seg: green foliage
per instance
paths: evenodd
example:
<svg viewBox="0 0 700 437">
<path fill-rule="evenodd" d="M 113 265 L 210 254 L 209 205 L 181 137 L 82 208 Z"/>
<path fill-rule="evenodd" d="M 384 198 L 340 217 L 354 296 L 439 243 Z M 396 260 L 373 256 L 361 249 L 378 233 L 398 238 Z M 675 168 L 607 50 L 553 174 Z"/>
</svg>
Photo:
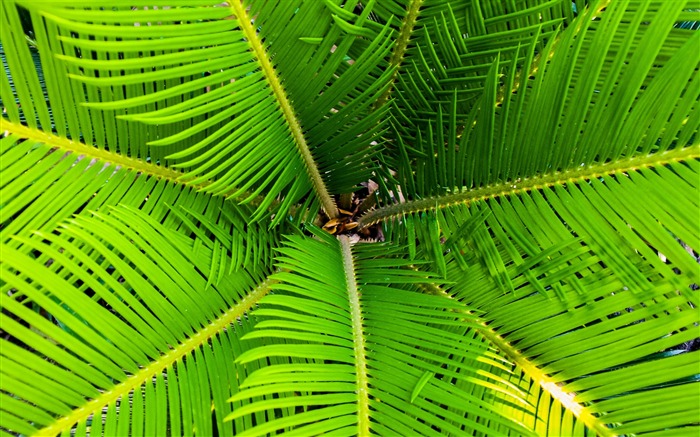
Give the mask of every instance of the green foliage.
<svg viewBox="0 0 700 437">
<path fill-rule="evenodd" d="M 0 144 L 0 279 L 0 434 L 5 435 L 440 435 L 697 435 L 699 425 L 700 227 L 700 110 L 698 5 L 690 1 L 446 0 L 123 1 L 5 0 L 0 18 L 2 122 Z"/>
</svg>

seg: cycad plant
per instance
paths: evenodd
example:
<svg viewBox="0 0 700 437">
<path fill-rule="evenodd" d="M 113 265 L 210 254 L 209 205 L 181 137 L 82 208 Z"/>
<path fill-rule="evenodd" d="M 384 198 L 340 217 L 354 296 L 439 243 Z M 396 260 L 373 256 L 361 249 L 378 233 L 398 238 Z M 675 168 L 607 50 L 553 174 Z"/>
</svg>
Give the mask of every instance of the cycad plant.
<svg viewBox="0 0 700 437">
<path fill-rule="evenodd" d="M 0 28 L 3 64 L 0 208 L 2 212 L 0 434 L 55 436 L 273 435 L 283 433 L 300 436 L 535 435 L 697 435 L 700 413 L 699 293 L 700 45 L 698 2 L 679 0 L 570 1 L 566 0 L 113 0 L 3 0 Z"/>
</svg>

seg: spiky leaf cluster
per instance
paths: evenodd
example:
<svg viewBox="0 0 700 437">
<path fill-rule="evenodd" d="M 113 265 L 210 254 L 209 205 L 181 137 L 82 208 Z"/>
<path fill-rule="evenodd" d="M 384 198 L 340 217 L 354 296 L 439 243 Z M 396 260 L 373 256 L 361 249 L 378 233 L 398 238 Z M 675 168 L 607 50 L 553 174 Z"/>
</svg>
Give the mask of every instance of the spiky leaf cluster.
<svg viewBox="0 0 700 437">
<path fill-rule="evenodd" d="M 1 11 L 0 237 L 0 434 L 5 435 L 405 435 L 638 435 L 678 436 L 698 433 L 699 244 L 700 108 L 698 6 L 691 1 L 445 0 L 289 0 L 53 1 L 4 0 Z"/>
</svg>

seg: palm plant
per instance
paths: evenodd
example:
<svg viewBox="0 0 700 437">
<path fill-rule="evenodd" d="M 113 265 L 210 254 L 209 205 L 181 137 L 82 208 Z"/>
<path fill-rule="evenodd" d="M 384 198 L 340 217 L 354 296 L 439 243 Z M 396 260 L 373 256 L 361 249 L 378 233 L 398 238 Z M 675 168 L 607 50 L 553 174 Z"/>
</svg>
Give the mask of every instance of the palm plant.
<svg viewBox="0 0 700 437">
<path fill-rule="evenodd" d="M 3 56 L 0 208 L 2 213 L 0 423 L 1 435 L 371 435 L 697 435 L 700 414 L 698 330 L 700 121 L 698 5 L 690 1 L 642 0 L 591 2 L 560 0 L 306 0 L 259 1 L 177 0 L 56 1 L 3 0 L 0 28 Z"/>
</svg>

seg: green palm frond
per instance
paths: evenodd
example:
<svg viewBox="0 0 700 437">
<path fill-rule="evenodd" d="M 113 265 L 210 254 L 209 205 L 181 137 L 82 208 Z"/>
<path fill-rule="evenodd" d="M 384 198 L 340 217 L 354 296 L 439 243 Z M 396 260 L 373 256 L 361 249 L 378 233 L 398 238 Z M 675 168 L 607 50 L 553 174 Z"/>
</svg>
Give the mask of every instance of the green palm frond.
<svg viewBox="0 0 700 437">
<path fill-rule="evenodd" d="M 650 45 L 650 54 L 634 56 L 631 62 L 646 62 L 646 69 L 618 71 L 603 69 L 599 49 L 576 61 L 584 66 L 599 62 L 599 78 L 582 85 L 561 82 L 562 69 L 575 69 L 577 64 L 565 55 L 571 51 L 584 53 L 576 47 L 595 43 L 597 38 L 613 41 L 615 34 L 596 32 L 595 38 L 586 38 L 583 29 L 568 28 L 543 73 L 531 80 L 526 78 L 516 93 L 507 93 L 502 103 L 497 103 L 498 84 L 497 63 L 493 66 L 481 104 L 473 110 L 467 124 L 472 125 L 458 139 L 457 101 L 453 94 L 451 107 L 423 132 L 418 131 L 418 141 L 409 145 L 401 136 L 397 137 L 401 165 L 398 176 L 403 196 L 413 200 L 400 204 L 388 205 L 361 217 L 360 226 L 391 218 L 400 219 L 422 211 L 485 200 L 544 194 L 546 198 L 573 195 L 578 191 L 564 191 L 559 188 L 576 185 L 587 193 L 582 197 L 560 199 L 561 205 L 591 201 L 584 217 L 600 216 L 604 223 L 613 217 L 590 193 L 600 191 L 600 181 L 613 193 L 603 195 L 607 204 L 622 218 L 599 244 L 608 255 L 604 262 L 619 266 L 622 276 L 628 269 L 627 255 L 616 254 L 619 243 L 636 251 L 648 244 L 643 240 L 664 238 L 663 246 L 652 243 L 658 250 L 676 253 L 675 259 L 684 259 L 672 236 L 687 242 L 697 241 L 697 235 L 687 228 L 694 221 L 687 212 L 697 210 L 695 164 L 699 149 L 695 137 L 700 121 L 697 109 L 698 90 L 693 73 L 698 66 L 698 59 L 693 54 L 700 39 L 696 32 L 687 32 L 686 43 L 678 45 L 677 54 L 661 69 L 653 68 L 654 53 L 658 53 L 677 15 L 682 9 L 665 3 L 668 10 L 663 20 L 647 22 L 640 30 Z M 654 203 L 643 203 L 640 208 L 649 208 L 648 215 L 638 214 L 640 196 L 648 196 L 656 189 L 654 181 L 645 182 L 664 170 L 663 165 L 672 170 L 664 179 L 678 175 L 679 183 L 668 182 L 679 191 L 674 197 L 656 191 Z M 629 11 L 622 5 L 610 7 L 598 22 L 603 29 L 614 28 Z M 605 232 L 594 219 L 574 232 L 596 238 Z M 653 217 L 663 220 L 671 234 L 652 232 L 653 237 L 639 237 L 635 233 L 655 230 L 659 226 L 648 221 Z M 629 92 L 629 82 L 620 77 L 634 75 L 633 89 L 640 89 L 636 95 Z M 625 232 L 624 227 L 638 223 L 644 230 Z M 605 98 L 595 88 L 595 83 L 603 83 Z M 693 270 L 693 261 L 682 270 L 689 275 Z M 618 202 L 631 200 L 626 209 L 619 208 Z M 591 100 L 589 105 L 581 105 L 582 94 Z M 638 22 L 644 18 L 645 10 L 638 10 Z M 627 240 L 611 245 L 609 238 Z M 576 217 L 564 219 L 575 227 Z M 561 108 L 552 120 L 552 108 Z M 575 216 L 579 215 L 573 205 L 568 208 Z M 514 75 L 511 71 L 508 83 L 513 83 Z M 558 206 L 554 214 L 564 215 Z M 626 86 L 613 87 L 622 81 Z M 642 110 L 653 106 L 655 111 Z M 645 175 L 635 179 L 634 174 Z"/>
<path fill-rule="evenodd" d="M 385 234 L 413 246 L 417 237 L 422 249 L 415 256 L 436 262 L 448 271 L 447 278 L 457 284 L 448 292 L 486 315 L 490 338 L 535 381 L 533 396 L 542 390 L 573 411 L 584 425 L 603 435 L 669 430 L 681 434 L 689 432 L 700 405 L 696 402 L 660 421 L 656 412 L 634 407 L 671 392 L 689 394 L 697 388 L 696 356 L 677 352 L 698 336 L 698 296 L 694 288 L 700 279 L 696 255 L 698 251 L 698 143 L 697 32 L 682 33 L 670 25 L 683 17 L 683 5 L 665 2 L 637 8 L 616 1 L 596 20 L 584 19 L 584 27 L 570 27 L 540 55 L 548 61 L 534 78 L 522 77 L 516 92 L 501 95 L 499 89 L 514 89 L 515 69 L 499 81 L 498 62 L 492 65 L 480 103 L 466 120 L 460 120 L 456 91 L 447 109 L 439 108 L 435 119 L 413 139 L 398 136 L 401 193 L 408 201 L 379 208 L 360 219 L 361 226 L 388 219 Z M 632 385 L 610 383 L 632 378 Z M 640 374 L 658 375 L 642 382 Z M 467 125 L 460 139 L 459 125 Z M 673 410 L 670 400 L 662 408 Z"/>
<path fill-rule="evenodd" d="M 534 42 L 541 49 L 544 42 L 553 35 L 558 26 L 571 20 L 574 15 L 570 1 L 539 1 L 529 2 L 520 9 L 506 2 L 496 1 L 390 0 L 373 5 L 372 12 L 379 22 L 389 23 L 396 32 L 396 41 L 389 64 L 398 68 L 392 92 L 396 92 L 395 102 L 405 113 L 401 120 L 409 125 L 433 116 L 446 97 L 455 91 L 459 94 L 460 108 L 466 108 L 478 98 L 487 72 L 499 53 L 504 66 L 512 60 L 518 67 L 522 66 L 522 55 L 518 55 L 519 46 L 527 46 Z M 381 99 L 380 104 L 387 102 L 389 95 L 388 91 Z"/>
<path fill-rule="evenodd" d="M 308 359 L 309 364 L 271 366 L 252 374 L 242 385 L 243 389 L 233 400 L 280 393 L 302 393 L 295 397 L 268 400 L 235 410 L 231 417 L 293 405 L 300 410 L 293 416 L 271 421 L 248 431 L 252 436 L 288 428 L 305 435 L 327 432 L 337 435 L 401 434 L 438 435 L 442 432 L 459 433 L 475 430 L 486 433 L 483 421 L 500 424 L 526 434 L 518 423 L 500 415 L 493 406 L 490 390 L 479 396 L 460 389 L 456 381 L 468 381 L 506 394 L 511 404 L 521 403 L 520 393 L 504 380 L 491 374 L 477 373 L 474 364 L 481 362 L 506 368 L 502 362 L 494 359 L 483 343 L 472 342 L 462 334 L 469 325 L 476 325 L 473 316 L 457 311 L 461 306 L 446 299 L 417 292 L 415 285 L 436 281 L 424 272 L 408 268 L 411 262 L 400 257 L 401 251 L 396 248 L 359 244 L 353 246 L 345 236 L 337 240 L 317 233 L 319 240 L 293 237 L 281 251 L 278 267 L 283 271 L 272 277 L 279 282 L 271 287 L 277 292 L 262 300 L 260 307 L 254 314 L 263 319 L 244 339 L 277 338 L 292 340 L 293 344 L 264 346 L 251 349 L 237 359 L 243 363 L 255 359 L 292 356 Z"/>
<path fill-rule="evenodd" d="M 162 156 L 170 166 L 187 170 L 181 179 L 206 191 L 249 201 L 264 190 L 268 192 L 257 213 L 260 217 L 281 192 L 288 193 L 277 217 L 284 217 L 290 206 L 306 196 L 312 187 L 329 215 L 338 215 L 329 193 L 348 192 L 369 175 L 367 161 L 372 136 L 381 129 L 381 112 L 368 117 L 359 117 L 367 111 L 371 96 L 383 91 L 384 78 L 367 76 L 388 49 L 389 40 L 382 33 L 349 63 L 345 58 L 354 38 L 345 38 L 343 44 L 338 43 L 342 33 L 323 4 L 280 5 L 278 9 L 246 10 L 240 2 L 232 2 L 229 8 L 213 2 L 184 7 L 149 9 L 150 3 L 124 5 L 108 10 L 93 7 L 88 3 L 66 5 L 22 4 L 38 15 L 36 26 L 55 26 L 58 34 L 40 49 L 59 53 L 47 68 L 66 72 L 76 83 L 67 84 L 75 90 L 74 101 L 86 103 L 94 117 L 101 117 L 104 111 L 115 111 L 118 120 L 141 122 L 140 151 L 129 152 L 135 157 L 154 160 Z M 119 144 L 116 135 L 132 128 L 129 123 L 113 132 L 107 143 Z M 308 38 L 324 40 L 319 46 L 306 42 Z M 154 151 L 164 146 L 169 150 L 165 154 Z M 317 68 L 298 69 L 298 65 L 312 65 Z M 306 170 L 308 178 L 297 177 Z"/>
<path fill-rule="evenodd" d="M 589 167 L 590 176 L 616 171 L 611 163 L 608 170 L 603 164 L 638 157 L 693 145 L 693 135 L 698 125 L 695 103 L 698 97 L 694 72 L 699 62 L 695 55 L 699 34 L 686 31 L 680 43 L 671 25 L 681 16 L 682 6 L 664 2 L 663 19 L 645 22 L 645 10 L 628 10 L 623 4 L 615 3 L 597 21 L 591 21 L 592 13 L 584 17 L 584 22 L 599 23 L 595 28 L 570 28 L 562 34 L 555 50 L 551 45 L 542 57 L 549 60 L 541 68 L 543 72 L 532 79 L 522 76 L 516 91 L 499 98 L 499 91 L 513 89 L 517 74 L 513 69 L 501 81 L 497 62 L 492 65 L 480 104 L 471 110 L 471 116 L 459 119 L 459 104 L 454 91 L 444 100 L 445 107 L 439 109 L 435 120 L 417 132 L 416 140 L 398 135 L 396 139 L 401 154 L 399 176 L 403 195 L 412 198 L 454 193 L 437 204 L 460 202 L 459 193 L 469 189 L 483 189 L 492 185 L 493 190 L 528 189 L 547 184 L 546 176 L 558 174 L 567 179 L 585 173 L 581 167 Z M 622 19 L 637 19 L 637 27 L 619 31 L 631 41 L 636 37 L 648 50 L 640 51 L 630 42 L 623 52 L 614 44 Z M 676 49 L 673 57 L 660 68 L 655 64 L 669 46 L 665 41 L 672 41 Z M 697 154 L 696 148 L 690 147 L 685 153 L 690 159 Z M 469 127 L 460 136 L 460 125 Z M 530 69 L 538 67 L 531 57 Z M 426 199 L 424 210 L 433 205 Z M 364 223 L 371 223 L 374 218 L 369 216 Z M 631 68 L 623 61 L 628 57 Z M 577 71 L 586 71 L 583 78 Z M 570 53 L 580 55 L 572 59 Z"/>
<path fill-rule="evenodd" d="M 231 354 L 231 342 L 239 342 L 236 324 L 244 333 L 250 328 L 244 314 L 269 290 L 270 280 L 261 280 L 242 270 L 220 276 L 217 282 L 206 276 L 212 269 L 206 247 L 195 248 L 192 240 L 164 227 L 144 213 L 130 208 L 118 207 L 106 215 L 101 214 L 88 218 L 79 217 L 60 226 L 58 233 L 41 233 L 42 240 L 14 237 L 44 255 L 36 259 L 8 246 L 3 247 L 3 279 L 10 290 L 2 296 L 3 330 L 13 337 L 13 341 L 2 340 L 4 390 L 15 393 L 14 401 L 2 402 L 8 418 L 15 418 L 7 426 L 23 434 L 51 435 L 76 426 L 79 433 L 89 429 L 96 433 L 103 420 L 105 436 L 131 432 L 135 435 L 166 434 L 166 428 L 176 434 L 193 432 L 211 436 L 211 410 L 216 410 L 219 432 L 227 433 L 221 422 L 230 409 L 226 401 L 236 387 L 223 386 L 218 382 L 227 375 L 235 375 L 235 370 L 224 357 Z M 40 393 L 48 388 L 53 395 L 48 398 Z"/>
<path fill-rule="evenodd" d="M 2 151 L 3 184 L 0 193 L 3 198 L 1 239 L 2 243 L 28 252 L 33 250 L 15 237 L 32 237 L 37 231 L 50 232 L 61 222 L 75 214 L 89 216 L 92 212 L 118 205 L 135 207 L 170 229 L 194 234 L 220 261 L 224 260 L 221 254 L 228 253 L 232 263 L 220 269 L 246 268 L 256 272 L 271 265 L 270 248 L 277 244 L 278 234 L 256 224 L 246 222 L 253 211 L 245 205 L 240 206 L 215 196 L 189 189 L 183 189 L 183 184 L 177 181 L 179 173 L 162 167 L 125 158 L 119 155 L 53 136 L 47 136 L 39 141 L 21 141 L 21 135 L 34 136 L 32 132 L 19 124 L 2 123 L 18 134 L 1 139 Z"/>
<path fill-rule="evenodd" d="M 697 337 L 697 312 L 689 300 L 697 298 L 686 285 L 676 286 L 677 279 L 657 279 L 652 287 L 641 289 L 626 285 L 614 271 L 589 252 L 579 255 L 579 260 L 562 250 L 558 256 L 547 257 L 539 264 L 528 263 L 528 270 L 523 271 L 509 257 L 503 257 L 516 292 L 505 294 L 492 284 L 491 274 L 486 267 L 476 264 L 465 272 L 453 263 L 450 278 L 457 282 L 450 292 L 469 306 L 482 311 L 495 343 L 528 373 L 540 376 L 537 389 L 558 392 L 560 401 L 564 403 L 589 427 L 604 435 L 632 434 L 670 429 L 677 435 L 694 432 L 683 427 L 692 426 L 700 406 L 690 394 L 697 389 L 697 353 L 682 353 L 686 345 Z M 682 413 L 676 408 L 673 414 L 661 421 L 657 411 L 638 407 L 644 403 L 655 403 L 657 399 L 663 399 L 666 393 L 685 393 L 688 397 Z M 575 267 L 588 264 L 588 268 L 577 272 Z M 660 408 L 674 409 L 670 402 Z"/>
</svg>

